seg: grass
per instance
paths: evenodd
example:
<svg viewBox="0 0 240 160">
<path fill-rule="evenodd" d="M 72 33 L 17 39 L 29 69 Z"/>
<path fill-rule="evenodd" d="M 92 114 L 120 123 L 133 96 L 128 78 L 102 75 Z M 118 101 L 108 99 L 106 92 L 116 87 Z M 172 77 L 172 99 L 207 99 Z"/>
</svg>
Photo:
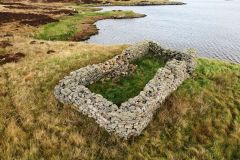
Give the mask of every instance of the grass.
<svg viewBox="0 0 240 160">
<path fill-rule="evenodd" d="M 76 7 L 75 5 L 76 11 L 77 9 L 79 13 L 73 16 L 69 16 L 63 17 L 58 21 L 60 22 L 55 22 L 44 25 L 35 31 L 34 37 L 38 39 L 49 40 L 73 40 L 78 41 L 87 39 L 92 35 L 96 34 L 97 33 L 97 29 L 95 25 L 93 24 L 98 20 L 104 19 L 119 18 L 135 18 L 142 17 L 145 15 L 135 13 L 132 11 L 116 11 L 98 12 L 94 12 L 99 9 L 94 8 L 90 8 Z"/>
<path fill-rule="evenodd" d="M 103 81 L 99 81 L 95 83 L 88 86 L 89 89 L 93 92 L 100 94 L 107 99 L 118 105 L 139 94 L 141 90 L 143 90 L 144 86 L 153 78 L 156 72 L 160 67 L 164 66 L 164 62 L 161 60 L 152 56 L 145 56 L 141 58 L 132 63 L 136 66 L 136 70 L 128 75 L 123 77 L 121 77 L 118 79 L 112 79 Z"/>
<path fill-rule="evenodd" d="M 90 44 L 70 42 L 63 42 L 37 41 L 35 45 L 30 45 L 31 40 L 16 36 L 10 41 L 14 41 L 14 46 L 6 50 L 1 50 L 0 54 L 15 52 L 23 52 L 27 56 L 17 63 L 11 63 L 0 66 L 0 159 L 8 160 L 15 159 L 26 159 L 30 160 L 45 159 L 118 159 L 211 159 L 240 159 L 240 65 L 227 63 L 219 61 L 199 58 L 197 67 L 192 77 L 187 80 L 168 98 L 155 115 L 153 120 L 140 136 L 127 141 L 107 132 L 96 124 L 93 119 L 87 117 L 74 110 L 72 106 L 58 103 L 53 94 L 53 88 L 61 79 L 72 71 L 89 64 L 102 62 L 120 53 L 127 46 L 103 46 Z M 62 40 L 70 38 L 64 33 L 71 33 L 66 25 L 74 25 L 78 31 L 78 23 L 84 22 L 76 14 L 70 22 L 67 18 L 62 18 L 60 22 L 55 24 L 51 27 L 43 26 L 40 30 L 44 39 Z M 141 76 L 147 79 L 150 72 L 145 73 L 145 64 L 143 67 L 144 74 L 140 75 L 138 70 L 130 76 L 136 77 L 136 84 Z M 161 65 L 150 60 L 146 60 L 151 68 L 153 74 Z M 92 10 L 83 11 L 88 17 L 95 16 Z M 129 85 L 123 81 L 124 90 L 129 90 Z M 54 54 L 47 54 L 47 50 L 55 50 Z M 133 85 L 135 94 L 140 87 Z M 109 80 L 109 84 L 114 83 Z"/>
<path fill-rule="evenodd" d="M 84 116 L 72 108 L 72 106 L 59 104 L 53 96 L 53 89 L 60 79 L 61 79 L 71 71 L 84 66 L 90 63 L 97 63 L 102 62 L 120 53 L 125 46 L 102 46 L 80 43 L 73 43 L 75 46 L 68 48 L 69 42 L 46 42 L 43 44 L 29 45 L 29 42 L 24 42 L 21 38 L 15 47 L 25 49 L 26 57 L 17 63 L 11 63 L 0 66 L 0 159 L 109 159 L 239 159 L 240 141 L 240 65 L 205 59 L 199 59 L 197 68 L 191 78 L 187 80 L 169 97 L 156 114 L 153 120 L 140 136 L 128 141 L 123 140 L 113 134 L 109 134 L 95 123 L 93 119 Z M 56 54 L 49 55 L 45 52 L 50 45 L 55 50 Z"/>
<path fill-rule="evenodd" d="M 27 56 L 17 63 L 11 63 L 0 66 L 0 159 L 8 160 L 17 159 L 26 159 L 30 160 L 45 159 L 130 159 L 202 159 L 240 159 L 240 65 L 206 59 L 199 59 L 197 67 L 192 77 L 187 80 L 169 97 L 156 113 L 153 120 L 140 136 L 126 141 L 114 135 L 108 133 L 97 125 L 94 120 L 79 113 L 70 105 L 64 105 L 57 102 L 53 94 L 53 88 L 61 79 L 72 71 L 89 64 L 102 62 L 120 53 L 127 46 L 103 46 L 83 43 L 38 41 L 34 45 L 30 45 L 30 40 L 16 36 L 10 41 L 14 41 L 14 46 L 6 50 L 1 50 L 0 54 L 7 52 L 23 52 Z M 50 29 L 40 28 L 43 39 L 54 39 L 59 40 L 64 32 L 69 33 L 68 28 L 61 27 L 56 23 L 52 30 L 57 32 L 51 35 Z M 66 24 L 73 23 L 64 18 L 58 23 Z M 75 21 L 73 25 L 77 31 L 78 19 L 71 18 Z M 47 50 L 55 50 L 54 54 L 47 54 Z M 58 27 L 63 29 L 57 33 Z M 62 36 L 65 40 L 69 36 Z"/>
<path fill-rule="evenodd" d="M 0 48 L 0 55 L 5 55 L 6 53 L 6 49 L 4 48 Z"/>
</svg>

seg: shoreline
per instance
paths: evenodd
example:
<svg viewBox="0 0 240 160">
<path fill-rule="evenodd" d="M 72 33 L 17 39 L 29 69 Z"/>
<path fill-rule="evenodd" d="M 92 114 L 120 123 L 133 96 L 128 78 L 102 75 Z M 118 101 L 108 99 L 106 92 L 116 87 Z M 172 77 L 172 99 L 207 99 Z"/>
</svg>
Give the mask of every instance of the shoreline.
<svg viewBox="0 0 240 160">
<path fill-rule="evenodd" d="M 99 5 L 101 6 L 97 5 L 93 5 L 96 7 L 105 7 L 112 6 L 110 7 L 117 6 L 157 6 L 172 5 L 185 5 L 188 3 L 180 2 L 175 1 L 177 2 L 172 1 L 164 2 L 153 2 L 148 1 L 144 2 L 130 3 L 129 4 L 125 3 L 115 3 L 109 4 Z"/>
<path fill-rule="evenodd" d="M 130 11 L 112 10 L 114 11 L 100 12 L 87 12 L 84 14 L 78 13 L 77 15 L 66 17 L 64 20 L 54 23 L 47 24 L 40 27 L 35 33 L 34 38 L 39 39 L 47 40 L 51 40 L 56 41 L 54 40 L 67 41 L 73 41 L 77 42 L 80 41 L 84 41 L 88 39 L 92 36 L 98 34 L 98 29 L 95 23 L 100 20 L 111 19 L 125 19 L 142 18 L 146 16 L 145 14 L 141 14 Z M 66 32 L 59 31 L 57 34 L 50 32 L 55 29 L 57 30 L 59 27 L 71 25 L 75 29 L 64 31 Z M 66 20 L 66 25 L 65 23 Z"/>
<path fill-rule="evenodd" d="M 185 5 L 187 4 L 182 2 L 178 2 L 170 3 L 172 2 L 164 3 L 156 3 L 152 2 L 154 3 L 139 3 L 126 5 L 122 4 L 124 5 L 108 5 L 111 6 L 157 6 L 172 5 Z M 109 6 L 107 5 L 103 7 Z"/>
<path fill-rule="evenodd" d="M 91 36 L 96 35 L 100 32 L 97 31 L 99 30 L 96 25 L 95 23 L 101 20 L 114 19 L 126 19 L 143 18 L 147 16 L 148 15 L 142 14 L 136 14 L 133 16 L 123 16 L 125 17 L 118 16 L 102 17 L 97 17 L 90 20 L 87 20 L 87 22 L 82 24 L 85 25 L 84 29 L 80 32 L 76 33 L 73 37 L 70 38 L 70 41 L 77 41 L 75 42 L 81 41 L 85 41 L 89 39 L 90 39 Z"/>
<path fill-rule="evenodd" d="M 182 2 L 168 1 L 153 1 L 149 0 L 145 1 L 141 1 L 137 0 L 138 1 L 111 1 L 111 3 L 100 4 L 104 1 L 98 1 L 98 3 L 85 4 L 75 5 L 68 3 L 64 3 L 65 5 L 60 5 L 62 9 L 56 9 L 52 11 L 46 12 L 51 8 L 45 3 L 29 3 L 22 1 L 19 3 L 6 3 L 2 2 L 0 3 L 2 8 L 1 11 L 5 11 L 1 13 L 5 13 L 7 11 L 12 12 L 14 11 L 15 16 L 19 16 L 16 14 L 21 14 L 26 17 L 26 16 L 21 13 L 25 14 L 25 10 L 28 12 L 35 13 L 31 15 L 42 17 L 46 14 L 49 19 L 53 18 L 53 23 L 49 23 L 45 22 L 36 29 L 30 25 L 31 26 L 23 25 L 23 26 L 30 29 L 30 35 L 37 39 L 49 40 L 72 41 L 84 41 L 89 39 L 92 35 L 97 35 L 99 30 L 95 24 L 97 22 L 100 20 L 111 19 L 125 19 L 142 18 L 146 16 L 145 14 L 137 13 L 131 11 L 131 13 L 127 13 L 124 11 L 119 10 L 110 12 L 108 12 L 108 16 L 95 11 L 99 11 L 95 7 L 121 6 L 137 6 L 170 5 L 182 5 L 186 4 Z M 55 34 L 51 34 L 60 28 L 55 26 L 55 30 L 53 25 L 57 26 L 61 25 L 60 23 L 65 20 L 65 21 L 69 21 L 70 25 L 73 30 L 64 29 Z M 39 6 L 42 9 L 46 8 L 48 10 L 39 12 L 33 10 L 35 9 L 39 10 Z M 59 16 L 52 15 L 58 12 L 60 13 L 62 12 L 67 14 Z M 46 30 L 52 30 L 52 32 L 43 33 Z M 49 4 L 53 6 L 55 3 L 51 3 Z M 81 19 L 80 16 L 85 16 Z M 52 14 L 49 17 L 49 13 Z M 3 31 L 4 29 L 7 27 L 3 27 Z M 10 22 L 10 27 L 12 22 Z M 58 6 L 59 3 L 56 3 Z M 70 22 L 71 21 L 76 21 L 74 22 Z M 17 11 L 15 14 L 15 10 Z M 67 28 L 67 26 L 64 27 Z"/>
<path fill-rule="evenodd" d="M 128 16 L 120 16 L 116 15 L 114 16 L 110 16 L 104 17 L 96 15 L 96 16 L 86 20 L 88 22 L 81 22 L 83 23 L 79 24 L 83 26 L 81 31 L 79 32 L 75 32 L 75 34 L 65 39 L 61 39 L 59 40 L 70 41 L 85 41 L 89 39 L 90 39 L 91 36 L 96 35 L 98 34 L 98 30 L 99 30 L 95 24 L 97 22 L 101 20 L 112 19 L 124 19 L 143 18 L 147 16 L 147 15 L 139 13 L 132 12 L 132 15 Z M 158 6 L 169 5 L 184 5 L 187 3 L 179 2 L 175 2 L 171 1 L 165 2 L 155 2 L 145 1 L 147 2 L 129 3 L 131 4 L 124 3 L 120 4 L 116 2 L 116 3 L 101 5 L 97 4 L 91 5 L 87 4 L 83 4 L 82 8 L 83 7 L 91 8 L 92 7 L 99 7 L 100 10 L 102 6 L 103 7 L 122 6 L 155 6 L 160 5 Z M 125 11 L 117 10 L 119 13 Z M 56 40 L 54 39 L 48 38 L 50 39 L 48 40 Z M 96 13 L 97 11 L 98 10 L 94 11 L 92 11 Z M 47 40 L 49 39 L 45 39 L 43 40 Z M 115 12 L 117 11 L 112 11 Z"/>
</svg>

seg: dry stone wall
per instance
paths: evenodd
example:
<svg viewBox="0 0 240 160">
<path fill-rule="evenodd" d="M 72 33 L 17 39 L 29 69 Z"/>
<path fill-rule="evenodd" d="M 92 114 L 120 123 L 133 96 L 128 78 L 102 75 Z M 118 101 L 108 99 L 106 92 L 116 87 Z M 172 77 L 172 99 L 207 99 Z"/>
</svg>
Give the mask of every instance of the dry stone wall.
<svg viewBox="0 0 240 160">
<path fill-rule="evenodd" d="M 86 115 L 95 119 L 98 124 L 109 132 L 113 132 L 126 139 L 130 137 L 139 135 L 152 119 L 154 113 L 160 106 L 168 95 L 175 91 L 182 82 L 190 76 L 196 65 L 195 54 L 191 54 L 168 50 L 169 49 L 164 49 L 156 43 L 151 41 L 145 41 L 130 47 L 123 51 L 123 53 L 103 63 L 89 65 L 72 72 L 62 80 L 60 82 L 55 88 L 54 93 L 58 100 L 63 103 L 73 104 L 77 110 Z M 149 81 L 141 92 L 136 96 L 118 106 L 109 101 L 99 94 L 91 92 L 86 86 L 95 82 L 103 78 L 110 77 L 114 78 L 128 73 L 130 65 L 129 63 L 147 54 L 152 54 L 158 58 L 164 59 L 166 63 L 165 67 L 159 68 L 153 79 Z"/>
</svg>

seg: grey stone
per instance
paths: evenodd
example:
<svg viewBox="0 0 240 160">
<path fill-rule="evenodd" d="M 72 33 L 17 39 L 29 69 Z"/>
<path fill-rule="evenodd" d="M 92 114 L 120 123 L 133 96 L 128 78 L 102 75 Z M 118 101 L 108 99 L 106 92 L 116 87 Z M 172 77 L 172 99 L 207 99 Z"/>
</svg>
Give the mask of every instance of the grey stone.
<svg viewBox="0 0 240 160">
<path fill-rule="evenodd" d="M 78 111 L 95 119 L 98 124 L 109 132 L 114 132 L 120 136 L 126 138 L 139 135 L 152 119 L 154 113 L 167 96 L 177 89 L 178 86 L 191 75 L 196 65 L 196 54 L 190 53 L 184 53 L 163 48 L 157 43 L 150 41 L 145 41 L 130 47 L 123 51 L 121 55 L 116 56 L 106 62 L 87 66 L 72 72 L 62 80 L 59 83 L 54 90 L 54 96 L 61 102 L 75 105 Z M 155 58 L 160 58 L 166 61 L 165 67 L 158 69 L 153 79 L 149 81 L 141 92 L 136 96 L 121 104 L 119 107 L 98 94 L 92 93 L 86 86 L 100 80 L 105 80 L 111 78 L 117 78 L 131 72 L 133 66 L 129 63 L 147 54 L 154 54 Z"/>
</svg>

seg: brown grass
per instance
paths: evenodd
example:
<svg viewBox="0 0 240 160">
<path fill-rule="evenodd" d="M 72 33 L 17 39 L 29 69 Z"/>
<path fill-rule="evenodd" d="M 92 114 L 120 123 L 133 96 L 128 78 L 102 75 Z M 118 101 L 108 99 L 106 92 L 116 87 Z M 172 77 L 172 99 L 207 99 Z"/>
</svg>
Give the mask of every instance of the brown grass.
<svg viewBox="0 0 240 160">
<path fill-rule="evenodd" d="M 40 41 L 36 41 L 36 44 L 30 44 L 31 40 L 23 39 L 19 37 L 15 37 L 12 43 L 15 44 L 12 49 L 26 53 L 26 58 L 17 63 L 7 64 L 1 67 L 1 93 L 5 95 L 0 97 L 1 101 L 0 122 L 1 126 L 0 132 L 1 137 L 0 143 L 1 147 L 0 152 L 0 156 L 4 159 L 10 159 L 19 157 L 24 158 L 34 156 L 41 156 L 42 152 L 44 152 L 44 158 L 51 157 L 52 154 L 60 152 L 59 147 L 65 150 L 68 154 L 63 157 L 68 157 L 71 149 L 64 143 L 68 143 L 78 147 L 71 151 L 78 152 L 76 156 L 82 154 L 82 145 L 86 143 L 86 140 L 76 127 L 72 128 L 70 124 L 77 124 L 79 120 L 74 119 L 80 115 L 71 109 L 66 109 L 62 110 L 56 107 L 58 104 L 53 96 L 51 91 L 47 89 L 49 87 L 52 88 L 54 84 L 70 70 L 74 70 L 89 63 L 94 63 L 105 60 L 121 52 L 121 47 L 107 47 L 95 45 L 89 45 L 82 43 L 50 42 Z M 50 49 L 55 50 L 56 53 L 50 55 L 46 53 Z M 67 119 L 58 118 L 61 117 L 69 116 L 73 118 Z M 39 100 L 45 97 L 48 96 L 47 101 Z M 57 113 L 55 116 L 51 116 L 51 112 Z M 58 74 L 54 74 L 62 69 L 64 70 Z M 58 127 L 60 124 L 65 126 L 64 128 Z M 60 143 L 59 143 L 60 139 L 64 140 Z M 45 89 L 45 83 L 48 87 Z M 68 106 L 64 106 L 64 108 L 68 108 Z M 48 134 L 54 134 L 50 136 L 50 138 Z M 41 94 L 38 93 L 40 90 Z"/>
<path fill-rule="evenodd" d="M 2 36 L 2 34 L 7 33 L 17 35 L 27 35 L 33 31 L 36 27 L 32 27 L 31 25 L 43 24 L 47 24 L 43 22 L 49 20 L 53 21 L 56 19 L 58 19 L 63 16 L 69 15 L 70 13 L 74 13 L 72 6 L 73 5 L 58 3 L 53 3 L 49 4 L 45 3 L 30 3 L 24 2 L 26 3 L 14 3 L 10 6 L 7 2 L 7 5 L 1 5 L 0 3 L 0 15 L 1 13 L 0 29 L 1 31 L 0 36 Z M 29 7 L 28 9 L 22 8 L 21 7 L 25 6 Z M 32 23 L 30 22 L 33 21 Z M 4 23 L 7 22 L 9 23 Z"/>
<path fill-rule="evenodd" d="M 113 134 L 109 134 L 95 123 L 94 120 L 86 117 L 76 111 L 70 105 L 63 105 L 57 102 L 53 95 L 53 89 L 60 79 L 74 70 L 91 63 L 101 62 L 115 55 L 120 53 L 125 46 L 103 46 L 90 44 L 70 42 L 54 42 L 34 40 L 35 42 L 31 43 L 33 40 L 19 37 L 15 37 L 9 40 L 13 45 L 12 50 L 25 53 L 26 57 L 17 63 L 12 63 L 6 64 L 0 67 L 1 78 L 0 85 L 1 89 L 0 104 L 0 159 L 104 159 L 155 159 L 163 158 L 168 159 L 218 159 L 222 157 L 226 159 L 234 159 L 239 158 L 240 126 L 239 116 L 240 110 L 239 106 L 240 102 L 240 80 L 240 66 L 221 62 L 205 60 L 199 60 L 198 67 L 192 78 L 186 81 L 166 102 L 155 115 L 153 120 L 141 136 L 128 141 L 124 141 Z M 47 54 L 48 50 L 54 50 L 55 53 Z"/>
</svg>

